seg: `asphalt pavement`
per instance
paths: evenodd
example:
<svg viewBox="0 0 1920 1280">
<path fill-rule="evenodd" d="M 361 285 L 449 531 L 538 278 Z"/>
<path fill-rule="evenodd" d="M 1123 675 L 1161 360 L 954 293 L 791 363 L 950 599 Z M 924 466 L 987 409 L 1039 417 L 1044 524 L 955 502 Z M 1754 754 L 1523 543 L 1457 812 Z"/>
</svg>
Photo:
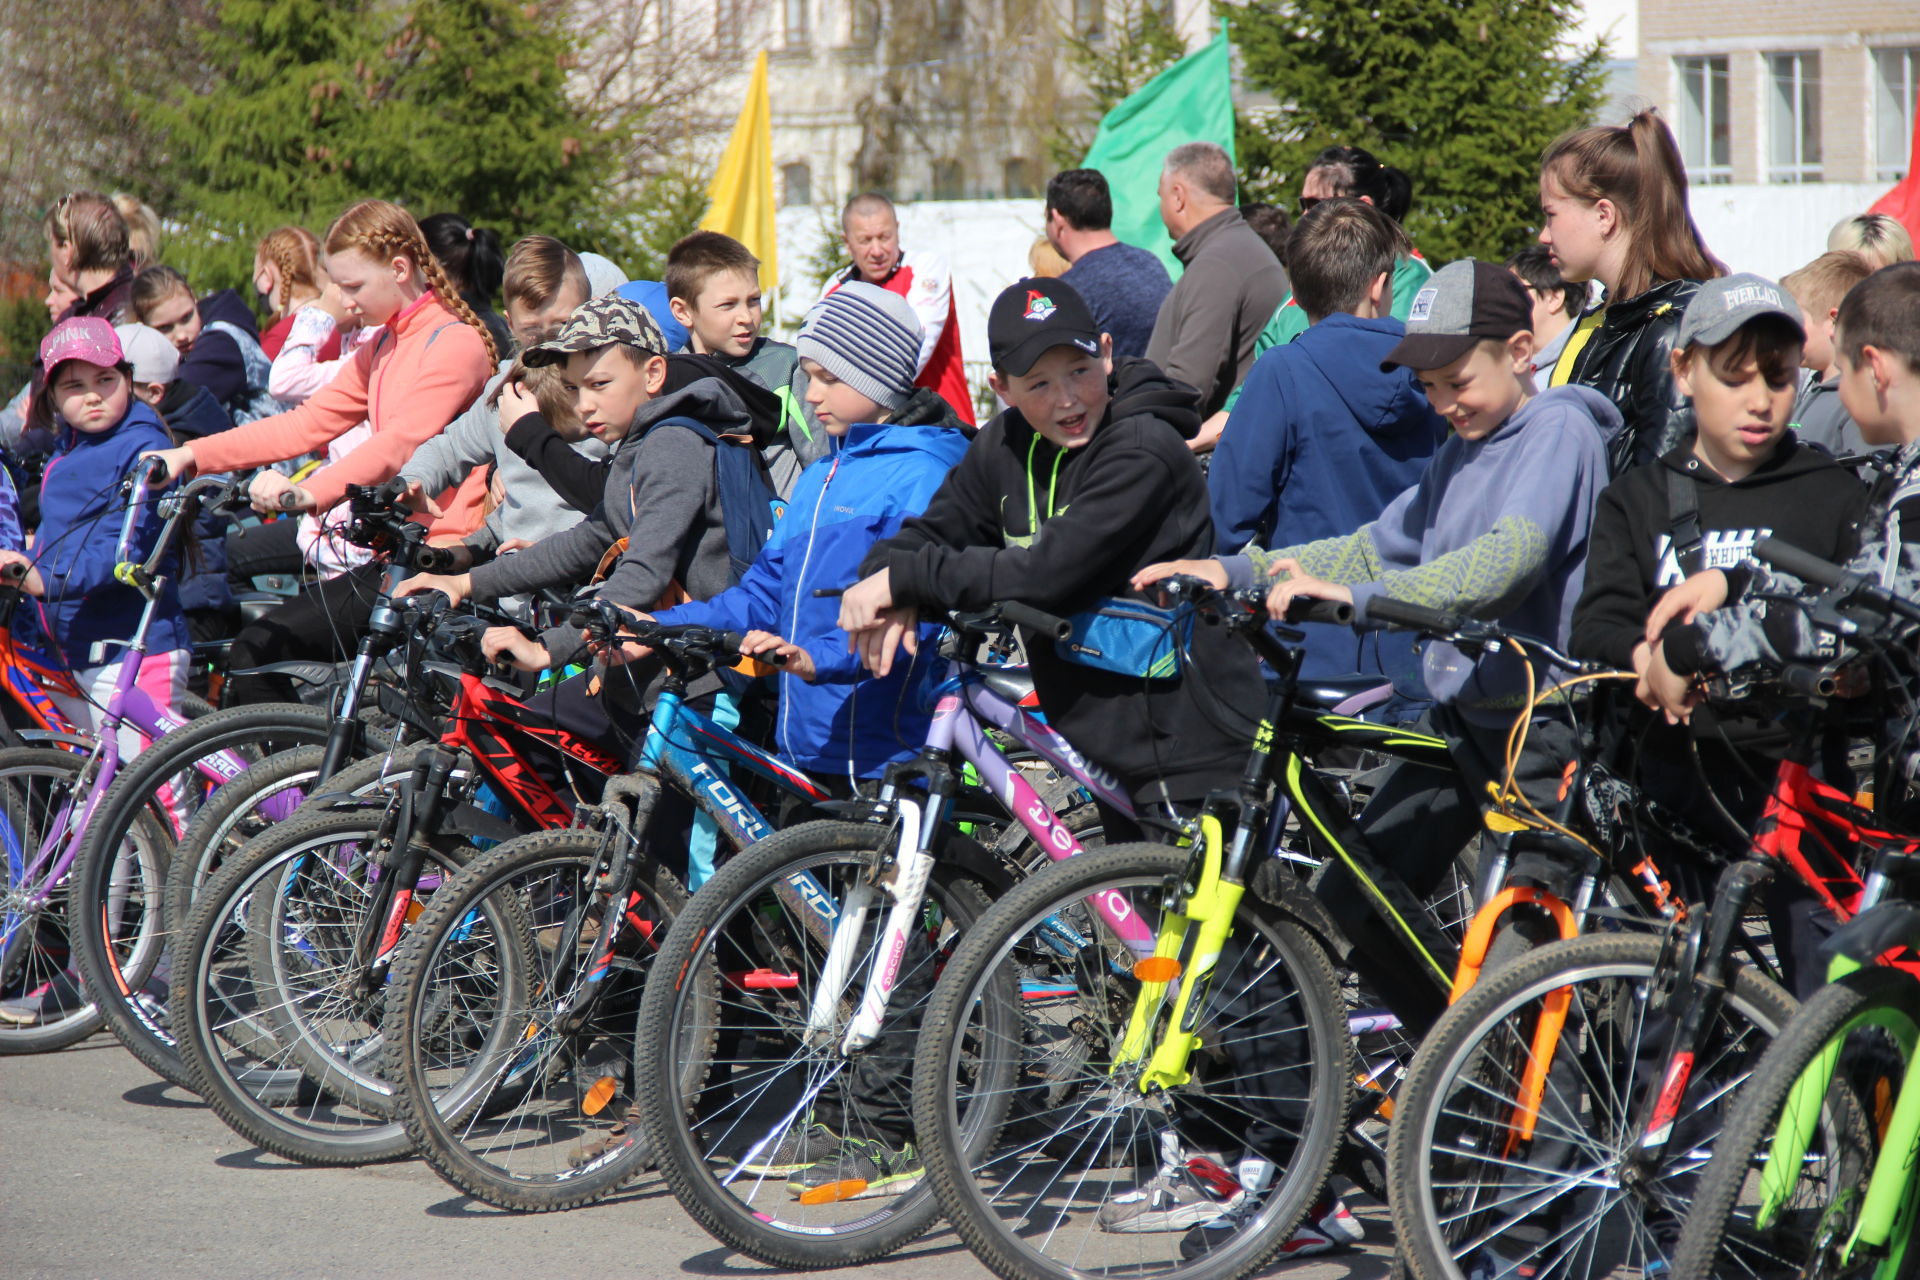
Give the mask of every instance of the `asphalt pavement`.
<svg viewBox="0 0 1920 1280">
<path fill-rule="evenodd" d="M 11 1279 L 286 1278 L 460 1277 L 464 1280 L 609 1275 L 645 1277 L 757 1277 L 787 1274 L 722 1248 L 684 1215 L 658 1178 L 650 1175 L 601 1205 L 557 1214 L 517 1216 L 459 1194 L 417 1160 L 346 1169 L 308 1169 L 262 1153 L 231 1132 L 191 1094 L 162 1083 L 104 1034 L 59 1054 L 0 1058 L 0 1273 Z M 942 1230 L 885 1260 L 860 1268 L 807 1274 L 829 1280 L 974 1280 L 987 1274 L 950 1232 Z M 1268 1274 L 1288 1280 L 1380 1280 L 1390 1269 L 1385 1210 L 1361 1199 L 1349 1201 L 1368 1228 L 1368 1244 L 1349 1254 L 1277 1265 Z"/>
</svg>

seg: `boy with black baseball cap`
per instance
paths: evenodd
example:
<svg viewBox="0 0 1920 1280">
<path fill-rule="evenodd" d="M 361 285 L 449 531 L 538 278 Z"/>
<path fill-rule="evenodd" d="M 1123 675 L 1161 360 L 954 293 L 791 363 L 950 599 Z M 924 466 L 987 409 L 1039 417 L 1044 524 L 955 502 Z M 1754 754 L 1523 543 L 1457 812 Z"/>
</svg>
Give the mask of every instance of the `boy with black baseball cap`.
<svg viewBox="0 0 1920 1280">
<path fill-rule="evenodd" d="M 1268 607 L 1279 618 L 1294 595 L 1351 602 L 1362 626 L 1371 600 L 1382 596 L 1503 623 L 1564 647 L 1585 573 L 1591 512 L 1607 477 L 1605 442 L 1622 425 L 1618 411 L 1597 392 L 1571 385 L 1536 394 L 1532 378 L 1531 305 L 1520 282 L 1498 264 L 1463 259 L 1435 274 L 1413 299 L 1405 336 L 1384 362 L 1413 368 L 1433 407 L 1454 429 L 1418 482 L 1352 535 L 1194 564 L 1155 565 L 1135 579 L 1139 585 L 1173 572 L 1200 572 L 1222 583 L 1277 578 Z M 1504 782 L 1507 735 L 1528 687 L 1522 660 L 1508 648 L 1477 658 L 1435 641 L 1424 649 L 1424 675 L 1435 704 L 1420 723 L 1448 740 L 1460 769 L 1452 776 L 1398 765 L 1384 777 L 1360 822 L 1381 862 L 1423 898 L 1437 888 L 1449 865 L 1479 830 L 1487 782 Z M 1428 964 L 1376 923 L 1361 887 L 1343 867 L 1329 866 L 1318 893 L 1356 948 L 1351 960 L 1417 1035 L 1442 1011 L 1433 985 L 1405 981 L 1406 966 Z M 1516 782 L 1537 803 L 1551 803 L 1559 771 L 1572 747 L 1571 727 L 1559 717 L 1544 717 L 1532 727 Z"/>
<path fill-rule="evenodd" d="M 1012 285 L 995 300 L 989 322 L 993 388 L 1009 407 L 986 425 L 921 515 L 872 550 L 860 568 L 866 576 L 843 595 L 840 622 L 873 670 L 885 674 L 925 609 L 972 608 L 1012 599 L 1067 618 L 1115 597 L 1134 596 L 1128 580 L 1150 562 L 1204 556 L 1214 539 L 1203 476 L 1185 443 L 1201 425 L 1197 393 L 1143 359 L 1112 360 L 1110 343 L 1075 290 L 1057 279 L 1031 278 Z M 1190 811 L 1209 791 L 1232 787 L 1247 757 L 1264 687 L 1252 651 L 1218 627 L 1196 626 L 1178 674 L 1163 679 L 1089 666 L 1067 643 L 1027 636 L 1032 676 L 1048 720 L 1097 766 L 1115 776 L 1142 814 Z M 1228 1073 L 1247 1096 L 1226 1101 L 1217 1120 L 1191 1115 L 1163 1135 L 1164 1168 L 1151 1182 L 1103 1206 L 1099 1221 L 1110 1232 L 1179 1231 L 1228 1214 L 1230 1202 L 1197 1187 L 1184 1165 L 1187 1150 L 1247 1148 L 1238 1176 L 1251 1204 L 1272 1184 L 1273 1165 L 1257 1153 L 1288 1150 L 1285 1114 L 1268 1119 L 1279 1063 L 1259 1063 Z M 1139 823 L 1101 804 L 1107 842 L 1146 839 Z M 1231 970 L 1234 954 L 1223 954 L 1221 972 Z"/>
</svg>

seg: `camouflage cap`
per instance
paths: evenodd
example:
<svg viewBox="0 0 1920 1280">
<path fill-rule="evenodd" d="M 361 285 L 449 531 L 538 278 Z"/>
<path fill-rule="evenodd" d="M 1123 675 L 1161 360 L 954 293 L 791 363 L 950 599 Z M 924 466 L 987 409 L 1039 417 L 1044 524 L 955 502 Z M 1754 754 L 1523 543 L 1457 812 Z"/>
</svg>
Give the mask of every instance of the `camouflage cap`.
<svg viewBox="0 0 1920 1280">
<path fill-rule="evenodd" d="M 614 293 L 593 298 L 576 309 L 554 338 L 527 349 L 523 354 L 524 361 L 529 367 L 562 363 L 570 353 L 594 350 L 614 344 L 631 346 L 650 354 L 666 356 L 668 345 L 658 324 L 646 308 L 633 300 Z"/>
</svg>

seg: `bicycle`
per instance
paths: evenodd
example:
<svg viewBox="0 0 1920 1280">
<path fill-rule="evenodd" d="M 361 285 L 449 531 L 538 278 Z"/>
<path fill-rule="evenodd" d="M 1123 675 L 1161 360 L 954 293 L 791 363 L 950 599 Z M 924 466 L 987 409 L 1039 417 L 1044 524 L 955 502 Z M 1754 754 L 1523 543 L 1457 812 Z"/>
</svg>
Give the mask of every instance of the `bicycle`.
<svg viewBox="0 0 1920 1280">
<path fill-rule="evenodd" d="M 1649 932 L 1600 934 L 1552 944 L 1489 977 L 1443 1016 L 1421 1049 L 1392 1141 L 1393 1215 L 1410 1269 L 1416 1276 L 1515 1275 L 1520 1267 L 1602 1274 L 1612 1267 L 1661 1269 L 1671 1260 L 1695 1180 L 1714 1147 L 1729 1098 L 1795 1012 L 1795 1002 L 1766 971 L 1764 956 L 1743 934 L 1743 919 L 1759 890 L 1785 868 L 1842 921 L 1869 905 L 1885 886 L 1876 874 L 1860 874 L 1861 851 L 1911 848 L 1912 839 L 1873 820 L 1845 790 L 1818 782 L 1805 763 L 1810 731 L 1781 763 L 1748 856 L 1726 864 L 1708 907 Z M 1834 682 L 1826 673 L 1789 667 L 1781 681 L 1800 693 L 1831 696 Z M 1763 539 L 1756 556 L 1797 569 L 1802 558 Z"/>
<path fill-rule="evenodd" d="M 661 1079 L 636 1040 L 633 1002 L 666 927 L 687 900 L 675 874 L 661 865 L 662 844 L 671 837 L 659 801 L 666 790 L 690 797 L 736 851 L 774 832 L 739 780 L 742 772 L 809 808 L 831 804 L 828 793 L 795 769 L 685 704 L 686 686 L 706 672 L 739 660 L 739 637 L 702 628 L 633 624 L 613 606 L 598 604 L 574 617 L 600 644 L 635 635 L 658 653 L 668 672 L 651 712 L 636 772 L 615 779 L 582 827 L 521 837 L 488 852 L 437 893 L 412 929 L 396 962 L 383 1030 L 386 1078 L 394 1083 L 395 1110 L 422 1155 L 448 1182 L 491 1204 L 536 1211 L 573 1207 L 608 1195 L 640 1171 L 648 1155 L 630 1116 L 642 1082 Z"/>
<path fill-rule="evenodd" d="M 197 482 L 158 500 L 166 518 L 146 559 L 129 560 L 137 522 L 148 499 L 150 464 L 140 463 L 121 482 L 128 501 L 120 536 L 116 579 L 140 592 L 145 605 L 123 652 L 102 717 L 102 728 L 81 755 L 70 747 L 28 747 L 0 751 L 0 775 L 8 779 L 4 902 L 0 913 L 0 1053 L 37 1052 L 73 1044 L 98 1030 L 105 1018 L 93 988 L 72 980 L 75 936 L 71 876 L 83 842 L 122 766 L 118 731 L 131 726 L 152 742 L 187 730 L 189 720 L 174 708 L 159 706 L 135 684 L 165 579 L 161 566 L 206 493 L 224 487 L 221 481 Z M 168 842 L 178 829 L 179 812 L 164 807 L 142 815 L 141 825 L 114 848 L 110 889 L 102 902 L 81 907 L 88 914 L 98 911 L 127 935 L 130 969 L 149 967 L 159 955 L 151 912 L 166 865 Z M 193 770 L 213 786 L 243 770 L 246 762 L 229 752 L 213 752 L 196 761 Z M 181 804 L 187 773 L 173 778 L 173 805 Z"/>
<path fill-rule="evenodd" d="M 116 777 L 87 823 L 73 875 L 78 924 L 74 941 L 79 970 L 111 1029 L 135 1057 L 166 1080 L 184 1087 L 189 1083 L 166 1013 L 169 940 L 221 855 L 239 848 L 245 838 L 292 816 L 313 784 L 331 778 L 347 762 L 394 746 L 389 733 L 366 726 L 361 717 L 377 664 L 410 640 L 403 613 L 384 601 L 375 610 L 354 662 L 331 707 L 278 703 L 230 708 L 207 715 L 154 744 Z M 171 853 L 164 886 L 147 886 L 136 902 L 123 876 L 121 850 L 130 828 L 156 812 L 156 796 L 176 780 L 210 768 L 214 795 L 206 796 Z M 446 567 L 446 551 L 424 545 L 425 527 L 414 523 L 392 486 L 349 486 L 350 541 L 389 556 L 386 593 L 407 573 Z M 241 674 L 278 672 L 320 683 L 331 679 L 331 668 L 298 662 L 274 664 Z M 296 754 L 257 774 L 253 766 L 286 750 Z M 198 821 L 207 803 L 220 806 L 207 823 Z M 193 484 L 209 491 L 221 485 L 211 477 Z"/>
</svg>

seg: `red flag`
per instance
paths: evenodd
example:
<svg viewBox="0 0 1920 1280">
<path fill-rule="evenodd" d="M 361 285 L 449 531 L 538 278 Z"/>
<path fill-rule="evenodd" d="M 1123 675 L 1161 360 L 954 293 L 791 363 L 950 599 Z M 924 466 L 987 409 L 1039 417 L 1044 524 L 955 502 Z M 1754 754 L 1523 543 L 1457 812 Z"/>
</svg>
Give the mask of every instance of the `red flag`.
<svg viewBox="0 0 1920 1280">
<path fill-rule="evenodd" d="M 1900 222 L 1916 240 L 1920 242 L 1920 104 L 1916 105 L 1916 118 L 1912 132 L 1912 147 L 1906 176 L 1870 207 L 1869 213 L 1890 215 Z"/>
</svg>

